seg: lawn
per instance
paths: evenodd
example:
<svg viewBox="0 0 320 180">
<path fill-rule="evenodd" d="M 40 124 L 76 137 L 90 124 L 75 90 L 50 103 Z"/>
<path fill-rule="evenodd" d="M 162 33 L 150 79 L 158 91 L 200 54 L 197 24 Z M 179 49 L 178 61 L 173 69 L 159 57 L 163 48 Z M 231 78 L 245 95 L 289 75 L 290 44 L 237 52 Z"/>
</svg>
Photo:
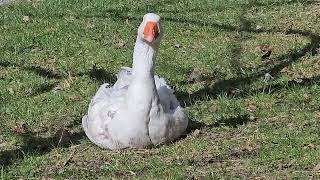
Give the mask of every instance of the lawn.
<svg viewBox="0 0 320 180">
<path fill-rule="evenodd" d="M 320 0 L 174 0 L 125 1 L 83 0 L 30 0 L 7 4 L 0 7 L 0 174 L 0 179 L 39 179 L 43 178 L 64 179 L 225 179 L 294 179 L 320 178 Z M 115 83 L 115 75 L 122 66 L 131 66 L 133 49 L 137 29 L 143 15 L 148 12 L 156 12 L 161 16 L 165 32 L 156 63 L 156 73 L 165 78 L 174 89 L 180 102 L 188 111 L 190 122 L 187 132 L 178 140 L 170 144 L 143 150 L 131 150 L 111 151 L 98 148 L 86 138 L 81 127 L 81 118 L 86 113 L 89 102 L 100 84 L 107 82 Z"/>
</svg>

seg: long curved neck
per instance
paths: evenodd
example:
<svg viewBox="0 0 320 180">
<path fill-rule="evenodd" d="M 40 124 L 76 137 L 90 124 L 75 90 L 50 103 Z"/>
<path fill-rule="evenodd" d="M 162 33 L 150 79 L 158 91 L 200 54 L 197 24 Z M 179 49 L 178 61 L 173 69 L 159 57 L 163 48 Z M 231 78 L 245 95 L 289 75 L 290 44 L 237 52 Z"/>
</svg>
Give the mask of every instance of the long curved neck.
<svg viewBox="0 0 320 180">
<path fill-rule="evenodd" d="M 133 68 L 132 66 L 133 75 L 131 83 L 128 88 L 127 97 L 127 105 L 130 110 L 136 112 L 137 116 L 149 113 L 152 103 L 157 102 L 158 96 L 154 80 L 154 67 L 153 67 L 157 53 L 158 45 L 151 45 L 145 42 L 138 37 L 134 48 L 133 59 Z"/>
<path fill-rule="evenodd" d="M 152 78 L 154 74 L 154 64 L 156 57 L 158 46 L 156 45 L 151 45 L 145 42 L 139 38 L 137 38 L 134 49 L 133 58 L 133 65 L 132 65 L 134 77 L 137 78 L 146 78 L 146 76 L 150 76 L 150 74 Z"/>
</svg>

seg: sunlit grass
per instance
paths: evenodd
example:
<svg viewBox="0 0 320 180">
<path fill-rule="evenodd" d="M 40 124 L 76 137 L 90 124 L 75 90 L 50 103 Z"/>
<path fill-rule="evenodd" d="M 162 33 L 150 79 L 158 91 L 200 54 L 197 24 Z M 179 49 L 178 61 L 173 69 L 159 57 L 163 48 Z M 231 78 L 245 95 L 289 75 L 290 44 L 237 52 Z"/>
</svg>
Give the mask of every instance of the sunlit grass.
<svg viewBox="0 0 320 180">
<path fill-rule="evenodd" d="M 314 0 L 285 0 L 281 1 L 271 0 L 166 1 L 126 1 L 42 0 L 24 1 L 0 7 L 0 123 L 2 127 L 0 134 L 0 175 L 1 179 L 36 178 L 49 177 L 54 179 L 123 178 L 165 179 L 220 178 L 228 179 L 241 178 L 306 178 L 319 176 L 313 169 L 320 161 L 319 141 L 320 129 L 320 112 L 319 75 L 320 69 L 319 2 Z M 115 75 L 122 66 L 131 66 L 133 48 L 137 29 L 143 15 L 148 12 L 157 12 L 161 17 L 166 32 L 157 58 L 156 73 L 165 78 L 174 88 L 181 104 L 185 105 L 191 121 L 189 131 L 179 140 L 171 144 L 144 150 L 127 150 L 115 152 L 100 149 L 94 145 L 85 137 L 81 128 L 81 118 L 86 112 L 90 100 L 101 83 L 114 81 Z M 270 58 L 261 59 L 264 53 L 259 51 L 259 46 L 272 47 Z M 196 68 L 201 73 L 195 82 L 188 82 L 190 74 Z M 195 129 L 200 129 L 200 134 L 192 133 Z M 25 132 L 17 132 L 17 128 L 22 128 Z"/>
</svg>

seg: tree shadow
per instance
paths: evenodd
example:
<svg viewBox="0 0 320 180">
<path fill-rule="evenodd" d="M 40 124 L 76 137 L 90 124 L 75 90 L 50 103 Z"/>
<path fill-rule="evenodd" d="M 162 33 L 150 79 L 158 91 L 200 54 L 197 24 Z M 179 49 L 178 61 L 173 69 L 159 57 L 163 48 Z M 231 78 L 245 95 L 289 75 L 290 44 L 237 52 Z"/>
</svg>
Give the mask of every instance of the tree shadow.
<svg viewBox="0 0 320 180">
<path fill-rule="evenodd" d="M 18 160 L 20 160 L 24 158 L 24 156 L 32 154 L 33 155 L 41 156 L 49 152 L 54 148 L 57 147 L 66 148 L 71 146 L 75 144 L 79 144 L 79 142 L 84 136 L 85 138 L 85 134 L 83 131 L 79 132 L 71 133 L 64 129 L 57 131 L 55 135 L 50 137 L 42 137 L 34 133 L 30 132 L 24 133 L 26 134 L 19 135 L 22 139 L 23 144 L 22 144 L 20 148 L 13 150 L 1 151 L 0 154 L 0 166 L 4 166 L 2 167 L 8 166 L 14 163 Z"/>
<path fill-rule="evenodd" d="M 46 83 L 42 84 L 35 88 L 35 90 L 32 90 L 34 91 L 30 93 L 30 96 L 35 96 L 48 92 L 52 91 L 56 86 L 57 88 L 58 82 L 53 82 L 55 83 Z"/>
<path fill-rule="evenodd" d="M 0 66 L 5 67 L 14 67 L 31 72 L 43 77 L 51 79 L 62 79 L 63 77 L 59 72 L 51 68 L 42 67 L 38 65 L 23 65 L 6 61 L 0 61 Z"/>
<path fill-rule="evenodd" d="M 312 4 L 318 2 L 314 0 L 303 1 L 301 0 L 266 2 L 262 2 L 253 0 L 242 6 L 243 11 L 239 18 L 240 26 L 235 26 L 227 24 L 223 24 L 214 22 L 202 22 L 197 20 L 175 17 L 169 17 L 163 16 L 164 21 L 168 21 L 182 23 L 188 23 L 200 26 L 208 26 L 226 31 L 237 32 L 240 34 L 236 39 L 234 44 L 231 49 L 231 57 L 233 60 L 231 64 L 238 75 L 237 77 L 225 80 L 217 79 L 213 86 L 208 86 L 194 93 L 190 94 L 186 92 L 177 92 L 177 97 L 184 99 L 185 104 L 190 105 L 189 99 L 193 99 L 200 100 L 209 97 L 215 97 L 218 93 L 231 91 L 245 85 L 248 85 L 254 82 L 268 73 L 272 76 L 278 76 L 280 72 L 283 68 L 288 66 L 310 52 L 314 55 L 319 45 L 320 40 L 319 35 L 310 31 L 294 30 L 293 29 L 287 30 L 283 30 L 274 28 L 268 29 L 262 28 L 256 29 L 255 23 L 248 20 L 245 16 L 248 9 L 252 7 L 265 6 L 280 6 L 286 4 L 295 4 L 295 3 Z M 243 34 L 244 33 L 277 33 L 299 35 L 310 38 L 311 42 L 303 48 L 299 50 L 292 50 L 291 52 L 272 59 L 271 63 L 261 67 L 255 72 L 246 76 L 243 76 L 239 60 L 241 56 L 242 50 L 240 43 L 246 38 Z M 125 10 L 113 9 L 107 9 L 105 14 L 110 14 L 114 19 L 118 19 L 124 20 L 128 19 L 133 20 L 138 20 L 142 18 L 127 14 Z M 215 77 L 207 76 L 206 80 L 210 81 L 215 80 Z M 180 10 L 174 13 L 181 13 Z M 164 10 L 159 12 L 165 12 Z"/>
<path fill-rule="evenodd" d="M 240 17 L 240 22 L 242 22 L 239 28 L 230 26 L 226 26 L 227 30 L 232 30 L 237 32 L 262 33 L 264 32 L 269 33 L 280 33 L 296 35 L 299 35 L 310 38 L 310 42 L 301 49 L 293 50 L 287 54 L 281 55 L 272 59 L 270 63 L 263 66 L 253 73 L 246 76 L 241 75 L 241 74 L 234 78 L 224 80 L 218 79 L 213 75 L 205 77 L 204 81 L 210 82 L 203 88 L 191 94 L 187 92 L 176 92 L 178 98 L 184 100 L 184 104 L 187 106 L 193 105 L 193 102 L 210 98 L 214 98 L 218 95 L 222 93 L 226 93 L 233 94 L 232 92 L 240 88 L 251 84 L 256 81 L 260 78 L 265 76 L 267 73 L 275 78 L 278 77 L 282 69 L 286 67 L 299 60 L 308 53 L 311 53 L 313 56 L 317 54 L 317 50 L 320 46 L 320 35 L 309 31 L 296 30 L 292 29 L 285 31 L 274 29 L 266 29 L 262 28 L 257 30 L 252 28 L 254 24 L 250 22 L 243 17 Z M 238 59 L 241 55 L 241 46 L 236 44 L 231 50 L 232 59 Z M 240 66 L 237 60 L 231 65 L 239 67 L 234 68 L 238 71 Z M 184 85 L 185 82 L 181 82 L 180 85 Z M 220 28 L 226 28 L 223 26 L 218 26 Z M 211 24 L 215 27 L 218 25 L 215 24 Z M 238 39 L 241 41 L 241 38 Z"/>
<path fill-rule="evenodd" d="M 245 16 L 248 9 L 253 7 L 270 6 L 279 6 L 287 4 L 291 4 L 300 3 L 309 5 L 318 2 L 314 0 L 301 1 L 303 0 L 284 1 L 264 2 L 253 0 L 242 6 L 243 11 L 239 18 L 240 26 L 234 26 L 229 24 L 225 24 L 209 21 L 204 22 L 197 20 L 188 19 L 181 17 L 172 17 L 162 16 L 163 21 L 168 21 L 180 23 L 187 23 L 199 26 L 207 26 L 229 32 L 236 32 L 240 34 L 234 38 L 235 40 L 230 52 L 232 61 L 231 65 L 238 76 L 230 79 L 217 79 L 214 75 L 205 77 L 203 81 L 211 82 L 203 88 L 191 94 L 184 91 L 180 91 L 176 92 L 177 97 L 182 100 L 185 106 L 190 106 L 196 101 L 210 98 L 214 98 L 221 93 L 234 94 L 233 92 L 238 90 L 243 91 L 241 88 L 249 85 L 255 82 L 260 78 L 264 77 L 267 73 L 276 79 L 279 75 L 281 70 L 286 67 L 297 61 L 308 53 L 315 55 L 320 43 L 320 35 L 312 32 L 295 29 L 284 30 L 275 28 L 266 29 L 262 27 L 257 29 L 255 23 L 249 20 Z M 271 34 L 275 33 L 291 35 L 297 35 L 309 38 L 310 42 L 302 48 L 291 50 L 290 52 L 271 59 L 269 64 L 265 64 L 260 67 L 253 73 L 246 75 L 242 74 L 241 64 L 239 61 L 242 51 L 241 42 L 247 38 L 245 33 L 271 33 Z M 139 20 L 142 18 L 131 15 L 127 15 L 126 11 L 115 9 L 107 9 L 105 14 L 109 14 L 116 20 Z M 185 81 L 178 83 L 178 85 L 186 85 Z M 236 93 L 235 96 L 239 95 L 243 97 L 244 93 Z M 179 10 L 173 13 L 181 13 Z M 160 12 L 167 12 L 164 10 L 160 10 Z"/>
</svg>

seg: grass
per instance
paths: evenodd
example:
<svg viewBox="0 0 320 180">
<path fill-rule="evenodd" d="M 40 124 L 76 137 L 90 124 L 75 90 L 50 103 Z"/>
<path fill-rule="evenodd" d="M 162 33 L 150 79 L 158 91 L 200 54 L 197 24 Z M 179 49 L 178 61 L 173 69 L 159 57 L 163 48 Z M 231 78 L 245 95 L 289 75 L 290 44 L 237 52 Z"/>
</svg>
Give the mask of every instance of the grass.
<svg viewBox="0 0 320 180">
<path fill-rule="evenodd" d="M 31 179 L 48 178 L 61 179 L 110 178 L 123 179 L 245 179 L 249 178 L 272 179 L 317 179 L 320 175 L 315 166 L 320 163 L 320 95 L 319 16 L 320 2 L 316 0 L 220 0 L 134 1 L 70 0 L 66 1 L 54 0 L 33 0 L 27 2 L 23 1 L 0 7 L 0 123 L 2 127 L 0 133 L 0 179 Z M 121 66 L 130 66 L 137 27 L 143 15 L 151 11 L 160 14 L 166 31 L 157 60 L 156 73 L 165 78 L 175 89 L 180 102 L 186 106 L 191 122 L 187 132 L 181 139 L 169 145 L 164 145 L 145 150 L 125 150 L 116 152 L 100 149 L 88 141 L 81 128 L 81 117 L 85 114 L 90 100 L 101 83 L 115 81 L 115 75 Z M 273 47 L 270 58 L 263 59 L 258 47 L 263 45 Z M 195 82 L 188 82 L 189 75 L 195 69 L 201 73 Z"/>
</svg>

